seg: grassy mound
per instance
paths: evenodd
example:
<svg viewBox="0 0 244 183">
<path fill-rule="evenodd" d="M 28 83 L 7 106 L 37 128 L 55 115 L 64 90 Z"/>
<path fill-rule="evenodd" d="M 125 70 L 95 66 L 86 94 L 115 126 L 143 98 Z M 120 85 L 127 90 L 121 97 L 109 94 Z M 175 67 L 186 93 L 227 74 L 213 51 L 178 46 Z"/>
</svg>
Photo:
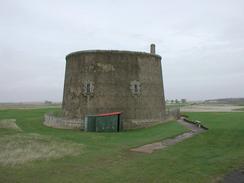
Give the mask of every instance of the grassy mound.
<svg viewBox="0 0 244 183">
<path fill-rule="evenodd" d="M 41 135 L 35 134 L 26 134 L 21 133 L 13 135 L 5 135 L 0 138 L 0 165 L 11 165 L 22 164 L 29 161 L 46 159 L 55 159 L 60 158 L 64 156 L 74 156 L 79 155 L 82 151 L 83 146 L 79 144 L 75 143 L 71 143 L 68 141 L 59 141 L 52 138 Z"/>
<path fill-rule="evenodd" d="M 16 123 L 16 119 L 2 119 L 4 120 L 0 120 L 0 129 L 10 129 L 14 130 L 21 131 L 21 129 Z"/>
</svg>

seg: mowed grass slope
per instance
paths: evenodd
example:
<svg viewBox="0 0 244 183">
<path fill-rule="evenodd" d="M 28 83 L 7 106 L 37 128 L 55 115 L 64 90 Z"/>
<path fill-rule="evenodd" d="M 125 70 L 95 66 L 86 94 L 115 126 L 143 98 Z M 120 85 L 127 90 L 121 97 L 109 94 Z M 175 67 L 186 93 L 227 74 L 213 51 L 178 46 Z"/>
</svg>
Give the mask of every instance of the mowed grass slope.
<svg viewBox="0 0 244 183">
<path fill-rule="evenodd" d="M 14 166 L 0 165 L 0 182 L 177 182 L 195 182 L 211 182 L 219 180 L 222 175 L 227 172 L 244 164 L 244 113 L 240 112 L 236 113 L 186 113 L 193 119 L 201 120 L 210 130 L 204 133 L 182 142 L 163 150 L 160 150 L 152 154 L 142 154 L 129 152 L 130 148 L 174 136 L 185 131 L 184 128 L 175 122 L 171 122 L 146 129 L 128 131 L 120 133 L 88 133 L 77 131 L 54 129 L 45 127 L 41 124 L 44 112 L 56 109 L 35 109 L 31 110 L 4 110 L 0 111 L 0 119 L 13 118 L 17 119 L 17 124 L 22 130 L 21 134 L 35 133 L 61 141 L 80 144 L 84 147 L 81 154 L 77 156 L 65 156 L 59 159 L 37 160 Z M 16 134 L 10 130 L 0 129 L 0 138 Z"/>
<path fill-rule="evenodd" d="M 67 148 L 74 148 L 74 143 L 82 146 L 80 155 L 77 156 L 77 151 L 74 152 L 75 156 L 70 156 L 70 153 L 63 157 L 58 159 L 46 158 L 45 156 L 34 161 L 30 161 L 20 164 L 12 162 L 14 158 L 8 158 L 12 160 L 10 166 L 6 166 L 6 163 L 0 162 L 0 182 L 82 182 L 107 181 L 106 177 L 103 173 L 97 177 L 92 175 L 98 174 L 104 169 L 115 165 L 119 162 L 129 161 L 129 157 L 134 155 L 128 151 L 130 148 L 177 135 L 187 130 L 175 122 L 172 122 L 155 126 L 147 129 L 135 130 L 119 133 L 87 133 L 76 130 L 64 130 L 49 128 L 42 125 L 43 115 L 48 111 L 58 111 L 58 109 L 14 109 L 9 110 L 0 110 L 0 119 L 15 118 L 18 126 L 22 131 L 17 133 L 17 132 L 10 129 L 0 129 L 1 147 L 3 149 L 0 153 L 0 157 L 5 157 L 7 153 L 8 149 L 14 149 L 14 147 L 6 144 L 12 142 L 16 146 L 21 140 L 25 141 L 21 144 L 33 144 L 35 154 L 38 143 L 35 143 L 35 138 L 33 137 L 34 142 L 28 142 L 32 134 L 39 134 L 42 141 L 44 136 L 50 145 L 50 139 L 52 139 L 59 142 L 63 140 L 64 144 L 59 147 L 63 149 L 66 143 Z M 20 151 L 28 153 L 23 147 Z M 53 153 L 46 150 L 47 154 L 53 155 Z M 67 145 L 69 141 L 72 146 L 71 147 Z M 59 152 L 55 147 L 55 152 Z M 42 147 L 44 144 L 38 144 Z M 16 166 L 12 166 L 13 164 L 17 164 Z M 16 161 L 20 161 L 18 158 Z"/>
</svg>

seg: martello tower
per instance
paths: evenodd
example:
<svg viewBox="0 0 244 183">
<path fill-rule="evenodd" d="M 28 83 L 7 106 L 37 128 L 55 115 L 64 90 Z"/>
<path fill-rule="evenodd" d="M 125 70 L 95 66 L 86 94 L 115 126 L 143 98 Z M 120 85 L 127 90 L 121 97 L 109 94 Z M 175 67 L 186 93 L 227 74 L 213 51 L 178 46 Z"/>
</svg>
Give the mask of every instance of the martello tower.
<svg viewBox="0 0 244 183">
<path fill-rule="evenodd" d="M 123 120 L 124 128 L 132 128 L 143 123 L 149 123 L 163 120 L 165 116 L 165 103 L 163 83 L 161 61 L 161 56 L 157 55 L 155 51 L 155 46 L 153 43 L 150 48 L 150 53 L 129 51 L 105 50 L 93 50 L 73 52 L 66 56 L 66 66 L 64 87 L 63 102 L 62 107 L 64 116 L 70 118 L 79 118 L 84 119 L 86 115 L 119 111 L 123 112 Z"/>
</svg>

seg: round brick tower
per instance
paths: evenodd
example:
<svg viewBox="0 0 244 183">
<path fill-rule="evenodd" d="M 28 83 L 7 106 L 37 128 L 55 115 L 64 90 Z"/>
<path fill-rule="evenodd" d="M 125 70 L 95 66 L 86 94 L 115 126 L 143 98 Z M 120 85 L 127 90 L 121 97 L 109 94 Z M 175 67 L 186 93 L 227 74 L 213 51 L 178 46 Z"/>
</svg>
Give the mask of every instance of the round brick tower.
<svg viewBox="0 0 244 183">
<path fill-rule="evenodd" d="M 161 57 L 155 54 L 155 45 L 151 45 L 151 53 L 126 51 L 116 51 L 94 50 L 73 52 L 66 56 L 66 65 L 63 100 L 62 107 L 64 116 L 68 118 L 75 118 L 84 119 L 86 115 L 114 112 L 119 111 L 123 113 L 122 117 L 124 128 L 130 128 L 139 127 L 154 122 L 163 120 L 165 115 L 165 103 L 161 64 Z"/>
</svg>

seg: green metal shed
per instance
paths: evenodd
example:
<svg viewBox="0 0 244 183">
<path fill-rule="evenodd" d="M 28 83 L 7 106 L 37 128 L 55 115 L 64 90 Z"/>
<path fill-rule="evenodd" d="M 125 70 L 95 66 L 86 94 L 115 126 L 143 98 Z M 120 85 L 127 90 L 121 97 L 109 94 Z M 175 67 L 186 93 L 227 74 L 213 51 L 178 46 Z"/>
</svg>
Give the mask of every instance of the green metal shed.
<svg viewBox="0 0 244 183">
<path fill-rule="evenodd" d="M 86 116 L 85 121 L 85 131 L 89 131 L 104 132 L 117 132 L 122 131 L 122 126 L 123 128 L 121 117 L 121 112 L 111 112 L 113 113 L 109 113 L 94 115 L 90 115 Z"/>
<path fill-rule="evenodd" d="M 96 130 L 96 115 L 89 115 L 85 117 L 85 131 L 90 132 L 95 132 Z"/>
</svg>

